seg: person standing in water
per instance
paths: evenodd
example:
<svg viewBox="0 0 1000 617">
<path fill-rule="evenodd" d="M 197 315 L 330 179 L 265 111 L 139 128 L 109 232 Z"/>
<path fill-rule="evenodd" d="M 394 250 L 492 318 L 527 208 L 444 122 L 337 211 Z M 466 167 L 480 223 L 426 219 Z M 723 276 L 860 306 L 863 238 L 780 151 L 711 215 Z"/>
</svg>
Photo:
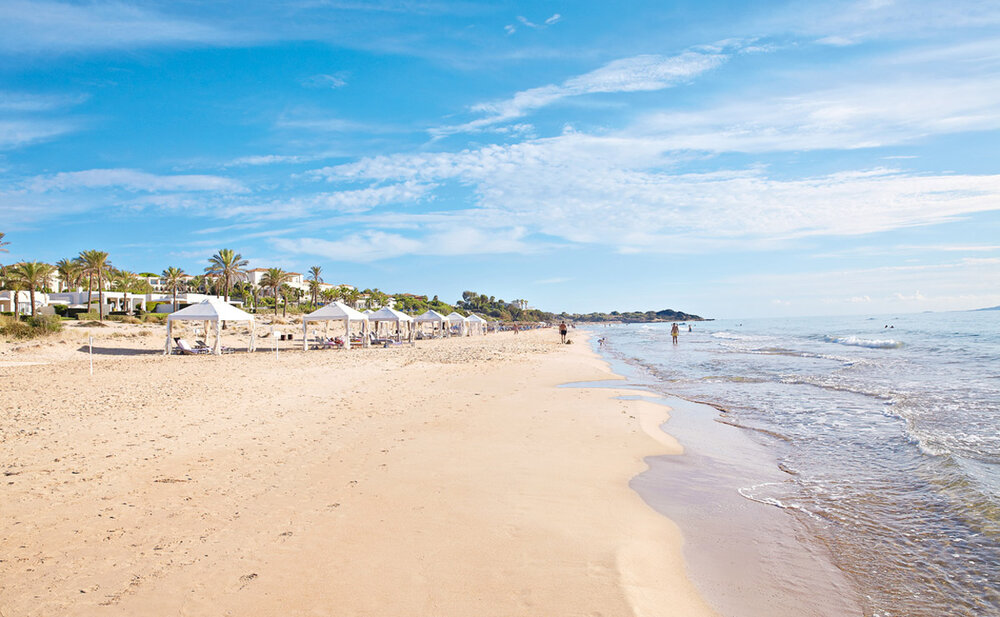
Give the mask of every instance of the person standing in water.
<svg viewBox="0 0 1000 617">
<path fill-rule="evenodd" d="M 678 343 L 679 328 L 676 322 L 672 324 L 671 333 L 672 341 L 674 345 L 677 345 Z"/>
</svg>

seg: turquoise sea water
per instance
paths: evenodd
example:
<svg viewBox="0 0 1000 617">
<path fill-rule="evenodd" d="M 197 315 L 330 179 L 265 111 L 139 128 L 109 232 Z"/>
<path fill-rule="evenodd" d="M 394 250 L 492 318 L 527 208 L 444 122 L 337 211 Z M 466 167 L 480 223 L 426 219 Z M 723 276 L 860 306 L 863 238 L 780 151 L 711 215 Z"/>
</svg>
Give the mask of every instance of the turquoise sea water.
<svg viewBox="0 0 1000 617">
<path fill-rule="evenodd" d="M 671 345 L 668 323 L 592 328 L 596 337 L 607 337 L 601 353 L 635 368 L 636 378 L 653 390 L 719 406 L 718 420 L 750 431 L 765 447 L 778 474 L 744 482 L 737 490 L 742 499 L 778 509 L 804 527 L 849 580 L 867 616 L 1000 615 L 1000 310 L 892 316 L 695 321 L 691 333 L 683 326 L 678 346 Z"/>
</svg>

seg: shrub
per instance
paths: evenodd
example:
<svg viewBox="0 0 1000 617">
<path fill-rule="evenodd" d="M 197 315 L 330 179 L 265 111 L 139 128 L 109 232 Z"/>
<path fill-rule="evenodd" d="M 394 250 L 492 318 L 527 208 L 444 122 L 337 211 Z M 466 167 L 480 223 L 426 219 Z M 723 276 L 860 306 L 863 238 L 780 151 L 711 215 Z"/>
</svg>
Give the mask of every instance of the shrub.
<svg viewBox="0 0 1000 617">
<path fill-rule="evenodd" d="M 127 314 L 117 313 L 106 316 L 106 320 L 122 323 L 133 324 L 137 324 L 142 323 L 142 320 Z"/>
<path fill-rule="evenodd" d="M 81 321 L 94 320 L 98 320 L 99 316 L 98 312 L 94 311 L 89 312 L 85 311 L 83 312 L 78 312 L 74 315 L 75 319 Z"/>
<path fill-rule="evenodd" d="M 51 305 L 55 312 L 55 314 L 61 317 L 68 317 L 68 306 L 61 304 L 53 304 Z"/>
<path fill-rule="evenodd" d="M 37 331 L 38 335 L 48 334 L 60 331 L 63 327 L 60 318 L 55 315 L 39 315 L 37 316 L 28 318 L 27 323 Z"/>
<path fill-rule="evenodd" d="M 3 318 L 0 322 L 0 334 L 10 338 L 23 340 L 30 339 L 56 332 L 60 330 L 62 326 L 60 319 L 55 316 L 38 316 L 30 317 L 24 321 L 16 320 L 12 318 Z"/>
<path fill-rule="evenodd" d="M 164 323 L 169 315 L 166 313 L 145 313 L 142 317 L 146 323 Z"/>
</svg>

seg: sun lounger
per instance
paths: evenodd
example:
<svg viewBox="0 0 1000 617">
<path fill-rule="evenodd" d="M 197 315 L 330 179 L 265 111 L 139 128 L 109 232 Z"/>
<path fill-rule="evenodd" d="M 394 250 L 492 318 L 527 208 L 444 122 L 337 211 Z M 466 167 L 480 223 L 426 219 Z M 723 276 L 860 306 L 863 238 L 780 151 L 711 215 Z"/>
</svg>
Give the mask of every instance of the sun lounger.
<svg viewBox="0 0 1000 617">
<path fill-rule="evenodd" d="M 205 343 L 205 341 L 197 340 L 195 349 L 208 349 L 211 353 L 212 348 Z M 221 345 L 221 353 L 226 354 L 231 353 L 235 353 L 235 349 L 224 345 Z"/>
<path fill-rule="evenodd" d="M 177 346 L 176 351 L 177 353 L 185 355 L 202 355 L 211 353 L 211 349 L 206 346 L 193 347 L 189 342 L 182 338 L 177 338 L 175 341 Z"/>
</svg>

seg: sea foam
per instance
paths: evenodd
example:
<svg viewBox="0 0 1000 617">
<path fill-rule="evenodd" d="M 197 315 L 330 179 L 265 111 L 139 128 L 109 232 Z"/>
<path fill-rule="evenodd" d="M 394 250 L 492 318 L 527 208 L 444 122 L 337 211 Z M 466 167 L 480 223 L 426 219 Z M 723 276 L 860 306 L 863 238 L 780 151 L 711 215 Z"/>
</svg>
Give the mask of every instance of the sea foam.
<svg viewBox="0 0 1000 617">
<path fill-rule="evenodd" d="M 843 345 L 879 349 L 893 349 L 903 347 L 903 342 L 891 339 L 866 339 L 853 336 L 840 337 L 826 336 L 823 338 L 827 342 L 835 343 Z"/>
</svg>

